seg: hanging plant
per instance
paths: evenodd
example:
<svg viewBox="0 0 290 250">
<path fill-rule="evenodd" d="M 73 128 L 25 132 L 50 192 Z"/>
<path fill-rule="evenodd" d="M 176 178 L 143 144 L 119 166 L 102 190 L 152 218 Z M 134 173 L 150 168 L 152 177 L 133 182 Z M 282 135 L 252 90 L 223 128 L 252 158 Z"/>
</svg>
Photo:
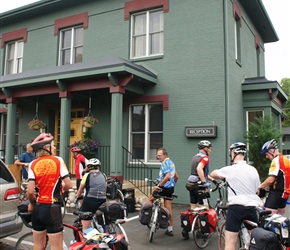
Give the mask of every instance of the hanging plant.
<svg viewBox="0 0 290 250">
<path fill-rule="evenodd" d="M 94 117 L 91 111 L 91 97 L 89 100 L 89 111 L 87 116 L 83 118 L 83 126 L 87 128 L 92 128 L 96 122 L 97 123 L 98 123 L 98 119 Z"/>
<path fill-rule="evenodd" d="M 38 129 L 43 128 L 47 125 L 44 123 L 42 123 L 44 122 L 38 119 L 35 119 L 31 120 L 28 124 L 29 128 L 35 130 L 40 130 Z"/>
</svg>

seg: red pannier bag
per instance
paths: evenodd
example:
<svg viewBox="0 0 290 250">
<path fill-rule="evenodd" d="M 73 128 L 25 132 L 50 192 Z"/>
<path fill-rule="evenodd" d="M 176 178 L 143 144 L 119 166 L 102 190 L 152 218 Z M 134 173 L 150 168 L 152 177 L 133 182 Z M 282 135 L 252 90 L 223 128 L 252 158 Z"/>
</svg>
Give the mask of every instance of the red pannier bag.
<svg viewBox="0 0 290 250">
<path fill-rule="evenodd" d="M 195 213 L 194 215 L 190 210 L 187 210 L 183 212 L 180 212 L 181 227 L 183 228 L 185 232 L 189 232 L 191 229 L 194 217 L 195 217 Z"/>
</svg>

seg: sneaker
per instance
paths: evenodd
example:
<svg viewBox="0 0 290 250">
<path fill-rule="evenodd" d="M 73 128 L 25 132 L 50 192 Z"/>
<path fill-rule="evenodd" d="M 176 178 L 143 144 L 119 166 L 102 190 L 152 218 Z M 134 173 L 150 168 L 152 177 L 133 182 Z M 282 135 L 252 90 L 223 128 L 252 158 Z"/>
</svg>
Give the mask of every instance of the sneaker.
<svg viewBox="0 0 290 250">
<path fill-rule="evenodd" d="M 173 236 L 173 232 L 171 231 L 166 230 L 165 234 L 169 236 Z"/>
<path fill-rule="evenodd" d="M 183 230 L 182 233 L 182 237 L 186 239 L 189 239 L 189 235 L 187 231 Z"/>
</svg>

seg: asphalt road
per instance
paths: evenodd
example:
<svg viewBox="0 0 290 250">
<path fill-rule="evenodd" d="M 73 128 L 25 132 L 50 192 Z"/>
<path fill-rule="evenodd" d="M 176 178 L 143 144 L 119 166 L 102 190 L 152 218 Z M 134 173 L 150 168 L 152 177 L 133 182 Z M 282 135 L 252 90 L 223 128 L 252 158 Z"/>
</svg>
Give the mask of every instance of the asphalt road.
<svg viewBox="0 0 290 250">
<path fill-rule="evenodd" d="M 190 235 L 190 239 L 186 240 L 182 237 L 181 233 L 182 229 L 180 225 L 180 212 L 184 211 L 190 207 L 187 205 L 182 205 L 174 204 L 173 207 L 174 220 L 173 225 L 173 230 L 174 236 L 167 236 L 164 229 L 159 229 L 154 236 L 153 240 L 150 244 L 149 239 L 149 230 L 147 226 L 141 225 L 138 219 L 130 221 L 124 224 L 123 225 L 126 231 L 129 238 L 130 244 L 133 250 L 140 250 L 144 249 L 149 250 L 156 250 L 160 249 L 173 250 L 185 250 L 198 249 L 193 239 L 192 235 Z M 16 235 L 7 238 L 1 239 L 2 243 L 0 246 L 0 250 L 10 250 L 14 249 L 15 243 L 20 236 L 29 231 L 29 229 L 24 226 L 22 232 Z M 217 250 L 218 241 L 218 237 L 217 233 L 214 233 L 211 238 L 208 246 L 203 249 L 208 250 Z M 68 246 L 69 243 L 73 238 L 71 230 L 67 229 L 65 232 L 65 241 Z M 73 223 L 75 216 L 67 214 L 64 219 L 64 222 L 69 223 Z M 134 211 L 136 212 L 129 213 L 129 218 L 138 215 L 138 211 Z"/>
</svg>

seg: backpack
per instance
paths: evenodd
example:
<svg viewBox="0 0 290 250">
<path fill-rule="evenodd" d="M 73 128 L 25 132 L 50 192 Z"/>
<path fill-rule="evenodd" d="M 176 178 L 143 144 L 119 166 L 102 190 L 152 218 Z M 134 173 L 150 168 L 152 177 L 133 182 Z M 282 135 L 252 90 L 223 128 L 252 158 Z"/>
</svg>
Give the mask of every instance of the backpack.
<svg viewBox="0 0 290 250">
<path fill-rule="evenodd" d="M 152 215 L 152 209 L 153 203 L 150 201 L 146 201 L 148 202 L 144 202 L 141 206 L 139 214 L 139 222 L 143 225 L 149 225 Z"/>
<path fill-rule="evenodd" d="M 118 196 L 118 190 L 117 192 L 118 188 L 121 192 L 122 190 L 122 184 L 119 179 L 115 178 L 109 178 L 107 181 L 107 191 L 106 195 L 108 199 L 116 199 Z"/>
<path fill-rule="evenodd" d="M 288 199 L 287 198 L 289 197 L 290 193 L 290 160 L 286 157 L 282 155 L 279 155 L 279 160 L 280 170 L 283 171 L 284 175 L 284 192 L 282 198 Z"/>
<path fill-rule="evenodd" d="M 196 214 L 194 214 L 189 210 L 187 210 L 183 212 L 180 212 L 181 227 L 183 228 L 185 232 L 190 232 L 191 230 L 192 225 L 193 221 L 194 218 Z"/>
<path fill-rule="evenodd" d="M 251 236 L 250 245 L 249 250 L 276 250 L 280 249 L 278 243 L 278 239 L 277 235 L 273 232 L 266 230 L 260 227 L 257 227 L 252 231 Z"/>
</svg>

